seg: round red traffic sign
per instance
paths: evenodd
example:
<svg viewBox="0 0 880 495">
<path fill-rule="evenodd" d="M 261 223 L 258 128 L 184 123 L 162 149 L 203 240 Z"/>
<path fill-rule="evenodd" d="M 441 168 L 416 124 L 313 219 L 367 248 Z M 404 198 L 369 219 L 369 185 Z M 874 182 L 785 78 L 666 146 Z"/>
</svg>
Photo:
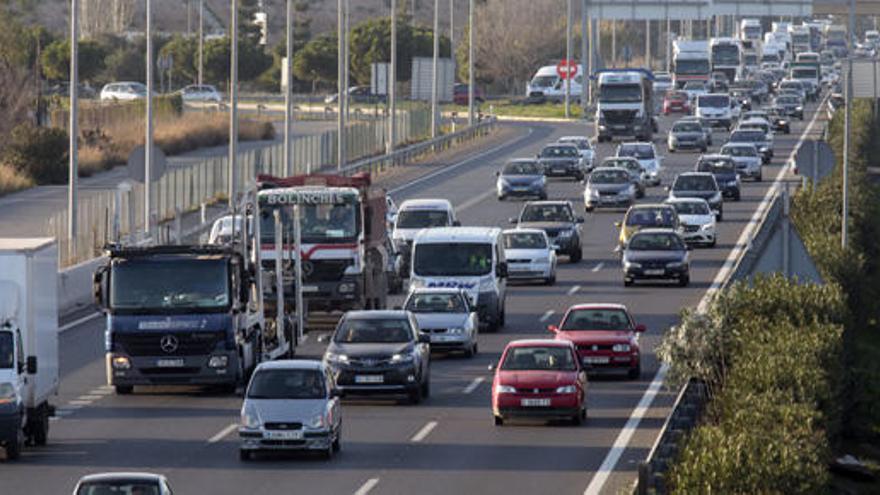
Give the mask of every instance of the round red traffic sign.
<svg viewBox="0 0 880 495">
<path fill-rule="evenodd" d="M 564 80 L 571 78 L 574 78 L 577 74 L 579 69 L 577 63 L 573 60 L 563 60 L 558 63 L 557 68 L 557 72 L 560 78 Z"/>
</svg>

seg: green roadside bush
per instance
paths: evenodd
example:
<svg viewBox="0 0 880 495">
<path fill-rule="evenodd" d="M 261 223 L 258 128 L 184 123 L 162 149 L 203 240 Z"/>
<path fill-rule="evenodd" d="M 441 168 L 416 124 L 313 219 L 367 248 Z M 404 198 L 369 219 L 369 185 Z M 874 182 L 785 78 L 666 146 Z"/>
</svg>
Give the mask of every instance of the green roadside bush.
<svg viewBox="0 0 880 495">
<path fill-rule="evenodd" d="M 16 126 L 11 133 L 9 141 L 5 147 L 1 161 L 6 165 L 11 167 L 19 173 L 30 178 L 38 184 L 62 184 L 67 182 L 68 170 L 68 148 L 69 142 L 67 133 L 63 129 L 38 127 L 29 123 Z"/>
</svg>

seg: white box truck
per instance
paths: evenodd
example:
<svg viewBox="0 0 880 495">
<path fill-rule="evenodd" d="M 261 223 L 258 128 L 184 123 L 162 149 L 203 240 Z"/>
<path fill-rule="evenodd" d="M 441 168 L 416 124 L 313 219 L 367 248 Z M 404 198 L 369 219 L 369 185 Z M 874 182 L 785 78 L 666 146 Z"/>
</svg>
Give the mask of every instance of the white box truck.
<svg viewBox="0 0 880 495">
<path fill-rule="evenodd" d="M 53 238 L 34 238 L 30 239 L 0 239 L 0 444 L 5 450 L 7 459 L 17 459 L 25 443 L 45 446 L 48 434 L 50 416 L 54 414 L 54 409 L 49 403 L 50 398 L 57 394 L 59 383 L 57 291 L 57 246 Z"/>
</svg>

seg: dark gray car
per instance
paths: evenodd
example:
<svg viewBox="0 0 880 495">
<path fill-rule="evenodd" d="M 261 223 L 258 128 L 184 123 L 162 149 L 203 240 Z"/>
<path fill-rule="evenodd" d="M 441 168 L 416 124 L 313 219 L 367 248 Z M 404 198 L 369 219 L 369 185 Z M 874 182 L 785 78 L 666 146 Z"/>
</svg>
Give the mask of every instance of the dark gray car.
<svg viewBox="0 0 880 495">
<path fill-rule="evenodd" d="M 583 180 L 586 171 L 580 151 L 575 145 L 558 143 L 546 145 L 537 156 L 537 158 L 544 169 L 544 174 L 549 177 L 572 177 L 578 181 Z"/>
<path fill-rule="evenodd" d="M 685 288 L 689 283 L 689 248 L 679 234 L 671 230 L 665 229 L 647 229 L 634 234 L 625 247 L 623 255 L 624 285 L 629 286 L 638 280 L 677 280 L 679 285 Z"/>
<path fill-rule="evenodd" d="M 672 186 L 668 188 L 669 192 L 669 198 L 700 198 L 706 200 L 710 207 L 715 213 L 718 221 L 723 221 L 723 196 L 720 188 L 713 174 L 706 172 L 687 172 L 677 176 Z"/>
<path fill-rule="evenodd" d="M 496 172 L 497 177 L 496 186 L 498 199 L 503 200 L 509 197 L 536 197 L 540 199 L 547 199 L 546 182 L 543 170 L 543 166 L 534 160 L 528 159 L 516 159 L 507 163 L 500 171 Z"/>
<path fill-rule="evenodd" d="M 324 361 L 331 370 L 338 389 L 347 395 L 406 395 L 411 403 L 417 403 L 430 394 L 430 336 L 419 333 L 417 321 L 411 312 L 398 310 L 377 310 L 373 311 L 348 311 L 338 324 L 324 355 Z"/>
<path fill-rule="evenodd" d="M 580 236 L 580 226 L 584 219 L 575 215 L 571 203 L 567 201 L 535 201 L 526 203 L 518 217 L 511 218 L 510 222 L 520 228 L 531 228 L 544 230 L 557 253 L 568 255 L 571 263 L 578 263 L 582 257 L 582 250 Z"/>
</svg>

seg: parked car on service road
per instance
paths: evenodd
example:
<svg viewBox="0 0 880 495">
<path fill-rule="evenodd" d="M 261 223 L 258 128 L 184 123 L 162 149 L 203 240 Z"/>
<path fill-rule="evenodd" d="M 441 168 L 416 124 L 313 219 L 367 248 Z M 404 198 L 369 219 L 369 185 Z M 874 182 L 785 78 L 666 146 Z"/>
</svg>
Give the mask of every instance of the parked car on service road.
<svg viewBox="0 0 880 495">
<path fill-rule="evenodd" d="M 457 105 L 469 105 L 469 88 L 468 84 L 462 83 L 456 83 L 453 88 L 453 102 Z M 479 87 L 480 86 L 474 86 L 474 100 L 475 104 L 482 103 L 485 99 L 483 94 Z"/>
<path fill-rule="evenodd" d="M 685 288 L 689 283 L 689 248 L 685 243 L 679 233 L 666 229 L 647 229 L 634 234 L 624 249 L 623 257 L 624 285 L 629 287 L 638 280 L 677 280 L 679 285 Z"/>
<path fill-rule="evenodd" d="M 462 351 L 466 357 L 471 358 L 478 352 L 478 316 L 466 293 L 460 289 L 450 288 L 414 288 L 406 298 L 403 308 L 414 315 L 421 333 L 430 336 L 432 351 Z"/>
<path fill-rule="evenodd" d="M 208 102 L 219 103 L 222 99 L 219 93 L 213 85 L 189 85 L 180 90 L 180 94 L 184 102 Z"/>
<path fill-rule="evenodd" d="M 514 159 L 507 163 L 500 171 L 496 172 L 497 178 L 496 182 L 497 196 L 500 201 L 514 196 L 527 197 L 536 197 L 540 199 L 547 199 L 546 182 L 543 165 L 532 159 Z"/>
<path fill-rule="evenodd" d="M 107 84 L 103 87 L 100 93 L 100 101 L 127 101 L 145 99 L 147 94 L 147 88 L 143 83 L 137 82 L 117 82 Z"/>
</svg>

